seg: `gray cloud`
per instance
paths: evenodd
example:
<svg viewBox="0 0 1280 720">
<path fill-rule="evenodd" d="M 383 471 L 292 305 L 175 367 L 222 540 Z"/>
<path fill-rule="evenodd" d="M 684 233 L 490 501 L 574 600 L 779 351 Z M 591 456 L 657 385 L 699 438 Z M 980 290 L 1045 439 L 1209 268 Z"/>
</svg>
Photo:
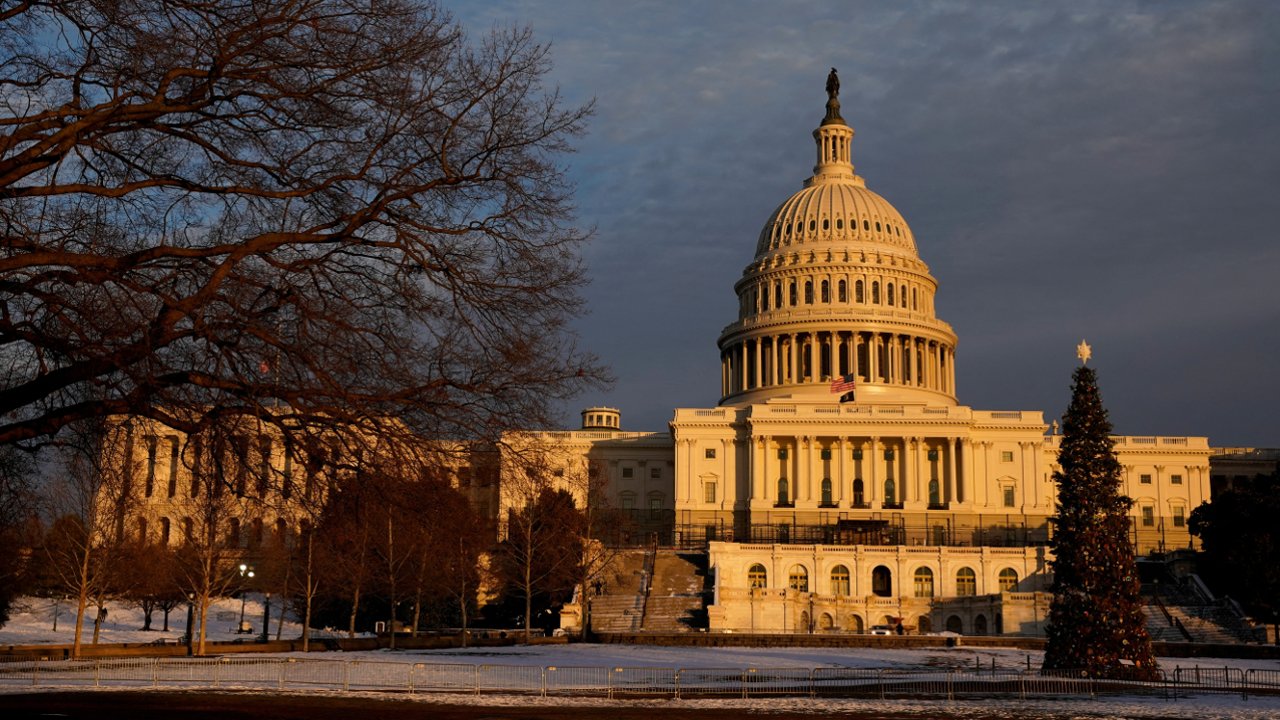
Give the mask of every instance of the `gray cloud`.
<svg viewBox="0 0 1280 720">
<path fill-rule="evenodd" d="M 594 283 L 586 292 L 593 312 L 578 325 L 583 341 L 612 365 L 619 382 L 609 394 L 581 399 L 619 406 L 630 429 L 663 429 L 675 406 L 712 406 L 718 397 L 717 335 L 734 315 L 733 283 L 751 258 L 759 228 L 775 206 L 798 188 L 814 164 L 810 132 L 822 116 L 822 83 L 829 65 L 841 68 L 843 113 L 856 130 L 854 161 L 872 188 L 897 205 L 913 228 L 923 257 L 942 284 L 937 310 L 959 333 L 958 382 L 961 402 L 984 409 L 1040 409 L 1053 418 L 1065 407 L 1075 342 L 1089 337 L 1118 432 L 1208 435 L 1214 444 L 1280 444 L 1280 417 L 1271 411 L 1280 389 L 1271 358 L 1280 350 L 1280 255 L 1271 236 L 1280 224 L 1280 155 L 1273 129 L 1280 106 L 1280 6 L 1266 0 L 1253 2 L 891 3 L 611 3 L 514 0 L 454 9 L 467 27 L 527 23 L 553 44 L 554 80 L 576 102 L 595 97 L 598 112 L 572 163 L 582 221 L 598 230 L 585 255 Z"/>
</svg>

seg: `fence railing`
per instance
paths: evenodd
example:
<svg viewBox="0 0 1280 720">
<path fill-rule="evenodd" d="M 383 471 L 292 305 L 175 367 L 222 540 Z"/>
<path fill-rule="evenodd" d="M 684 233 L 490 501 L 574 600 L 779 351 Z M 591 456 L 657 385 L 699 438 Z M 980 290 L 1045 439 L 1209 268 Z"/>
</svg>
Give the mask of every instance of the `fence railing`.
<svg viewBox="0 0 1280 720">
<path fill-rule="evenodd" d="M 1101 695 L 1146 695 L 1172 699 L 1207 693 L 1235 693 L 1249 695 L 1280 695 L 1280 670 L 1215 667 L 1180 667 L 1139 679 L 1090 679 L 1068 670 L 1045 674 L 1029 670 L 922 670 L 867 668 L 704 668 L 484 665 L 279 657 L 217 657 L 209 658 L 135 658 L 60 660 L 19 660 L 0 663 L 0 687 L 141 688 L 154 687 L 274 689 L 311 689 L 427 693 L 516 694 L 545 697 L 668 698 L 859 697 L 891 700 L 901 698 L 1095 697 Z"/>
</svg>

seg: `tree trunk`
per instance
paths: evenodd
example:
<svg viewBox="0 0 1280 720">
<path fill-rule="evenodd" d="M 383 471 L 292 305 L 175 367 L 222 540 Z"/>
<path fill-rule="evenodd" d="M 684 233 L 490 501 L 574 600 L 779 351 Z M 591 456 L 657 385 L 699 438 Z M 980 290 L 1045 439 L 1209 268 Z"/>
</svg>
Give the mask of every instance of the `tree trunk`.
<svg viewBox="0 0 1280 720">
<path fill-rule="evenodd" d="M 302 633 L 302 646 L 303 652 L 309 652 L 310 629 L 312 609 L 312 602 L 315 589 L 313 574 L 313 534 L 308 532 L 307 541 L 307 556 L 304 595 L 305 606 Z"/>
<path fill-rule="evenodd" d="M 156 606 L 153 601 L 144 600 L 141 604 L 141 608 L 144 614 L 144 624 L 141 631 L 152 631 L 152 615 Z"/>
<path fill-rule="evenodd" d="M 210 601 L 207 591 L 199 596 L 199 632 L 196 653 L 195 655 L 204 656 L 206 648 L 206 640 L 207 618 Z"/>
<path fill-rule="evenodd" d="M 105 616 L 104 599 L 98 599 L 96 603 L 96 611 L 94 623 L 92 640 L 91 644 L 96 646 L 99 642 L 101 626 Z"/>
<path fill-rule="evenodd" d="M 356 629 L 358 610 L 361 597 L 361 589 L 360 584 L 358 581 L 353 591 L 352 609 L 349 617 L 348 638 L 354 638 L 356 633 Z"/>
<path fill-rule="evenodd" d="M 165 605 L 162 610 L 163 610 L 163 623 L 162 632 L 169 632 L 169 618 L 172 607 Z"/>
</svg>

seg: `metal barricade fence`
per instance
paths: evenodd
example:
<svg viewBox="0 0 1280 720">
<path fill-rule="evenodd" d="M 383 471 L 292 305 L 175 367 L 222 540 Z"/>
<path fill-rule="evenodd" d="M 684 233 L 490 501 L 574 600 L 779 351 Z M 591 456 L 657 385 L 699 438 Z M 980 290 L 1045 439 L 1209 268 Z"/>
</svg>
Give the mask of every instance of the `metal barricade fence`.
<svg viewBox="0 0 1280 720">
<path fill-rule="evenodd" d="M 280 659 L 274 658 L 221 657 L 213 664 L 214 686 L 251 687 L 279 687 L 279 673 Z"/>
<path fill-rule="evenodd" d="M 1280 693 L 1280 670 L 1274 669 L 1250 669 L 1245 672 L 1245 684 L 1250 692 L 1258 692 L 1270 694 Z"/>
<path fill-rule="evenodd" d="M 356 660 L 347 663 L 347 676 L 344 690 L 359 691 L 400 691 L 405 692 L 409 690 L 413 668 L 411 664 L 398 662 Z"/>
<path fill-rule="evenodd" d="M 807 696 L 812 694 L 812 668 L 748 668 L 743 672 L 742 697 L 787 696 Z"/>
<path fill-rule="evenodd" d="M 822 697 L 879 697 L 880 693 L 879 684 L 880 670 L 867 668 L 815 668 L 811 675 L 811 690 L 814 695 Z"/>
<path fill-rule="evenodd" d="M 477 691 L 477 666 L 468 664 L 440 664 L 418 663 L 413 665 L 410 680 L 410 692 L 466 692 L 473 693 Z"/>
<path fill-rule="evenodd" d="M 1173 684 L 1179 688 L 1193 689 L 1197 692 L 1220 692 L 1225 693 L 1244 692 L 1244 683 L 1245 679 L 1243 671 L 1237 668 L 1221 667 L 1205 667 L 1196 666 L 1189 668 L 1176 667 L 1173 673 Z"/>
<path fill-rule="evenodd" d="M 522 694 L 543 694 L 543 668 L 539 666 L 515 666 L 486 664 L 477 666 L 476 679 L 476 692 L 506 692 Z"/>
<path fill-rule="evenodd" d="M 396 692 L 513 693 L 548 696 L 711 698 L 789 696 L 907 698 L 961 698 L 1049 696 L 1075 697 L 1111 694 L 1184 697 L 1194 693 L 1280 693 L 1280 670 L 1197 666 L 1172 670 L 1171 674 L 1134 671 L 1132 678 L 1096 679 L 1082 676 L 1078 671 L 1000 671 L 992 672 L 909 670 L 862 668 L 700 668 L 482 665 L 277 657 L 263 658 L 225 657 L 217 658 L 124 658 L 14 661 L 0 665 L 0 686 L 133 687 L 323 688 L 337 690 Z"/>
<path fill-rule="evenodd" d="M 544 695 L 599 697 L 606 697 L 610 695 L 610 668 L 585 666 L 546 666 L 544 670 Z"/>
<path fill-rule="evenodd" d="M 64 686 L 92 686 L 96 684 L 97 676 L 97 660 L 73 660 L 39 661 L 33 664 L 32 671 L 32 685 L 53 684 Z"/>
<path fill-rule="evenodd" d="M 921 697 L 950 699 L 953 695 L 952 672 L 901 670 L 881 670 L 880 677 L 880 698 L 886 699 L 921 698 Z"/>
<path fill-rule="evenodd" d="M 98 665 L 97 686 L 104 686 L 122 685 L 127 686 L 153 686 L 157 684 L 157 668 L 158 664 L 156 658 L 105 658 L 97 661 Z"/>
<path fill-rule="evenodd" d="M 615 667 L 610 670 L 609 683 L 611 697 L 675 697 L 677 693 L 677 670 L 673 668 L 647 667 Z"/>
<path fill-rule="evenodd" d="M 281 660 L 280 669 L 280 687 L 299 688 L 320 687 L 339 690 L 343 687 L 347 672 L 345 660 L 326 660 L 288 657 Z"/>
<path fill-rule="evenodd" d="M 675 698 L 688 698 L 743 697 L 743 668 L 679 668 L 675 674 Z"/>
</svg>

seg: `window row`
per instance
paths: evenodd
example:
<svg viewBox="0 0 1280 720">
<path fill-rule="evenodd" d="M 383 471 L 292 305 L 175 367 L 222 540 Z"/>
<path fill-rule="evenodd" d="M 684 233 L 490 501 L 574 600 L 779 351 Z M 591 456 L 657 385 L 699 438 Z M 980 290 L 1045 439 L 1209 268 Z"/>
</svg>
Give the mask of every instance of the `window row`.
<svg viewBox="0 0 1280 720">
<path fill-rule="evenodd" d="M 753 288 L 743 294 L 743 313 L 766 312 L 770 310 L 806 305 L 839 303 L 846 304 L 850 302 L 849 285 L 843 278 L 833 283 L 824 279 L 815 284 L 813 280 L 795 281 L 777 281 Z M 860 279 L 853 282 L 852 303 L 882 305 L 917 311 L 920 306 L 920 294 L 919 288 L 903 283 L 872 281 L 868 284 Z"/>
<path fill-rule="evenodd" d="M 806 231 L 811 234 L 817 232 L 820 227 L 823 232 L 829 232 L 833 229 L 838 232 L 846 230 L 846 217 L 840 216 L 833 219 L 824 217 L 820 222 L 815 218 L 808 219 L 807 223 L 803 220 L 775 223 L 771 234 L 774 241 L 773 247 L 777 247 L 779 241 L 784 241 L 793 236 L 803 235 Z M 863 218 L 851 217 L 847 221 L 849 231 L 856 231 L 860 224 L 863 232 L 873 232 L 897 238 L 903 238 L 902 226 L 895 223 L 885 222 Z"/>
<path fill-rule="evenodd" d="M 176 523 L 168 517 L 160 517 L 153 526 L 146 518 L 137 518 L 134 538 L 143 544 L 156 543 L 166 546 L 181 543 L 190 543 L 205 539 L 213 539 L 214 544 L 227 548 L 243 548 L 256 549 L 268 542 L 286 543 L 291 542 L 291 531 L 286 519 L 278 518 L 270 529 L 271 534 L 268 538 L 268 527 L 263 518 L 254 518 L 246 524 L 239 518 L 229 518 L 225 523 L 213 523 L 208 527 L 198 531 L 192 517 L 185 517 Z M 117 537 L 121 540 L 125 539 L 123 522 L 117 526 Z"/>
<path fill-rule="evenodd" d="M 916 569 L 913 575 L 914 596 L 920 598 L 930 598 L 935 596 L 934 572 L 931 568 L 923 566 Z M 894 597 L 892 570 L 882 565 L 874 568 L 872 572 L 872 594 L 883 597 Z M 960 567 L 955 574 L 955 596 L 975 596 L 977 592 L 977 575 L 971 567 Z M 846 565 L 837 565 L 830 571 L 830 595 L 849 596 L 851 591 L 850 572 Z M 810 592 L 808 569 L 802 565 L 796 564 L 789 569 L 786 588 L 801 592 Z M 757 563 L 750 566 L 747 575 L 748 587 L 752 589 L 768 588 L 768 572 L 764 565 Z M 997 583 L 1000 592 L 1014 592 L 1018 589 L 1019 577 L 1014 568 L 1005 568 L 999 571 Z"/>
</svg>

